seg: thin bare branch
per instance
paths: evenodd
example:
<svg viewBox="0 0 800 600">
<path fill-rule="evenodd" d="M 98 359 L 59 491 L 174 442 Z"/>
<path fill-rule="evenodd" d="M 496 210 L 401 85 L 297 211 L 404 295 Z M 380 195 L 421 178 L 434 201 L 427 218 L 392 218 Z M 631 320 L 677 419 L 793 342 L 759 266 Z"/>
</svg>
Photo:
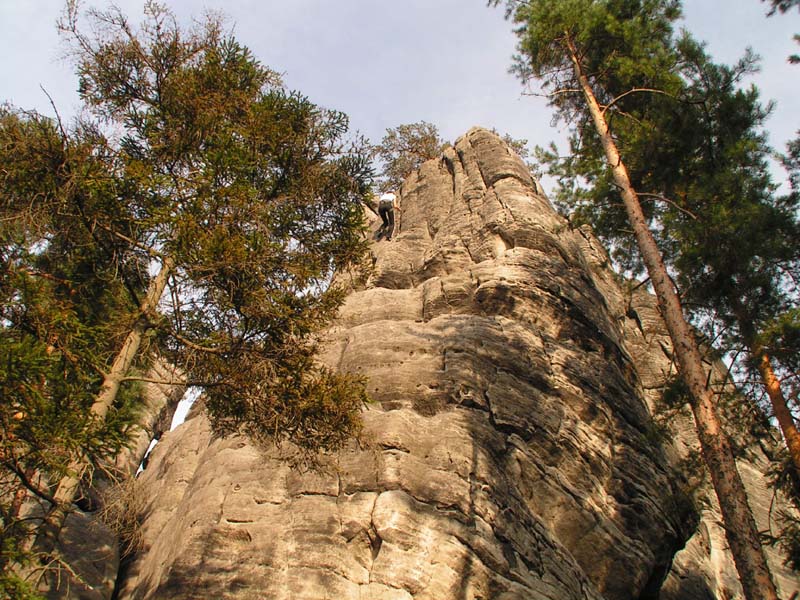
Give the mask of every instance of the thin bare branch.
<svg viewBox="0 0 800 600">
<path fill-rule="evenodd" d="M 40 488 L 31 481 L 30 480 L 22 468 L 20 468 L 15 457 L 11 457 L 11 459 L 4 460 L 2 464 L 10 471 L 13 472 L 22 485 L 36 497 L 43 499 L 52 504 L 55 503 L 55 499 L 48 493 Z"/>
<path fill-rule="evenodd" d="M 96 219 L 92 221 L 92 225 L 101 229 L 141 250 L 145 251 L 150 257 L 163 259 L 164 255 L 150 246 L 141 243 L 117 231 L 110 227 L 99 222 Z"/>
<path fill-rule="evenodd" d="M 625 118 L 629 119 L 638 125 L 643 127 L 644 125 L 642 121 L 629 113 L 621 110 L 618 110 L 611 114 L 614 116 L 621 116 Z M 612 121 L 612 117 L 609 117 L 609 125 Z"/>
<path fill-rule="evenodd" d="M 681 212 L 692 218 L 694 220 L 698 220 L 698 217 L 692 212 L 680 206 L 675 202 L 664 196 L 660 194 L 657 194 L 640 192 L 638 194 L 639 197 L 653 198 L 659 200 L 669 204 Z"/>
<path fill-rule="evenodd" d="M 121 382 L 128 382 L 132 381 L 146 383 L 150 383 L 158 385 L 195 387 L 212 387 L 222 385 L 220 382 L 212 382 L 196 380 L 169 380 L 139 376 L 126 376 L 121 379 Z"/>
<path fill-rule="evenodd" d="M 57 108 L 53 99 L 44 86 L 40 84 L 40 88 L 47 97 L 52 108 L 56 116 L 56 120 L 60 131 L 62 136 L 62 140 L 67 140 L 67 134 L 65 130 L 61 116 Z"/>
<path fill-rule="evenodd" d="M 206 353 L 221 355 L 224 353 L 224 349 L 203 346 L 185 338 L 176 332 L 170 330 L 169 334 L 177 340 L 191 349 Z"/>
<path fill-rule="evenodd" d="M 601 113 L 604 114 L 619 101 L 625 97 L 637 93 L 651 93 L 659 95 L 663 95 L 668 97 L 675 98 L 675 96 L 666 92 L 665 91 L 651 88 L 632 88 L 632 89 L 616 97 L 601 109 Z"/>
</svg>

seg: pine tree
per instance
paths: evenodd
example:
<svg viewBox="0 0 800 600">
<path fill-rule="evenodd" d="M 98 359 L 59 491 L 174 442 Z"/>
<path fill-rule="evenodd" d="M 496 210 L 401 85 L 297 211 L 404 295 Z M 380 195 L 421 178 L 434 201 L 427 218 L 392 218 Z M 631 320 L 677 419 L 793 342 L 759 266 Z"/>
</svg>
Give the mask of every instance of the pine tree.
<svg viewBox="0 0 800 600">
<path fill-rule="evenodd" d="M 145 22 L 136 29 L 120 11 L 89 12 L 94 34 L 88 37 L 79 29 L 77 3 L 69 3 L 60 27 L 74 49 L 82 97 L 89 115 L 69 130 L 40 116 L 10 110 L 1 115 L 0 152 L 15 169 L 4 169 L 0 185 L 4 315 L 1 326 L 5 393 L 16 394 L 24 407 L 3 403 L 4 452 L 24 450 L 25 461 L 4 462 L 3 481 L 37 495 L 51 508 L 37 530 L 37 550 L 49 554 L 80 485 L 98 459 L 115 453 L 125 440 L 135 383 L 145 378 L 148 361 L 159 355 L 176 365 L 190 384 L 203 386 L 211 424 L 221 433 L 243 432 L 261 440 L 288 440 L 304 452 L 338 448 L 358 430 L 360 410 L 366 398 L 360 379 L 326 370 L 315 362 L 320 329 L 330 323 L 344 296 L 333 275 L 358 265 L 365 249 L 362 203 L 368 195 L 369 160 L 362 142 L 347 137 L 348 121 L 343 113 L 322 109 L 298 93 L 285 90 L 275 72 L 263 66 L 212 17 L 192 30 L 182 30 L 166 7 L 148 1 Z M 45 437 L 25 439 L 19 425 L 57 428 L 47 439 L 63 439 L 53 466 L 37 459 L 47 450 Z M 80 407 L 62 421 L 62 396 Z M 27 407 L 40 405 L 57 415 L 47 420 Z M 27 489 L 26 472 L 35 476 L 36 490 Z"/>
<path fill-rule="evenodd" d="M 726 532 L 746 598 L 778 598 L 760 544 L 759 537 L 735 463 L 730 443 L 720 423 L 713 392 L 706 384 L 707 376 L 694 335 L 684 316 L 682 305 L 644 211 L 620 151 L 627 131 L 616 126 L 625 119 L 624 100 L 646 94 L 668 98 L 680 94 L 683 87 L 678 68 L 680 57 L 675 51 L 672 24 L 680 15 L 679 2 L 663 0 L 593 2 L 588 0 L 536 1 L 519 2 L 507 1 L 507 13 L 517 25 L 519 55 L 513 68 L 524 80 L 541 79 L 559 116 L 574 125 L 573 150 L 593 164 L 595 173 L 600 172 L 599 164 L 605 161 L 604 178 L 621 196 L 627 222 L 656 294 L 661 312 L 673 343 L 680 374 L 688 389 L 704 460 L 709 470 L 726 526 Z"/>
<path fill-rule="evenodd" d="M 759 128 L 768 114 L 759 101 L 756 88 L 740 89 L 742 77 L 754 71 L 756 58 L 749 54 L 733 68 L 713 64 L 699 45 L 686 35 L 677 44 L 683 78 L 686 84 L 678 96 L 642 95 L 619 102 L 625 116 L 614 127 L 626 156 L 631 156 L 628 172 L 634 186 L 646 200 L 645 211 L 690 312 L 710 330 L 709 339 L 719 339 L 717 346 L 728 353 L 744 348 L 742 371 L 753 370 L 762 382 L 760 388 L 767 393 L 797 469 L 800 474 L 800 437 L 770 358 L 770 351 L 759 333 L 796 302 L 796 289 L 786 285 L 786 275 L 797 271 L 796 239 L 800 230 L 796 217 L 797 196 L 775 197 L 766 161 L 770 151 Z M 543 155 L 564 185 L 559 195 L 564 207 L 573 210 L 575 219 L 592 223 L 601 237 L 617 249 L 615 257 L 633 272 L 641 268 L 640 258 L 625 227 L 623 211 L 615 205 L 615 187 L 594 159 L 581 156 L 559 160 L 552 153 Z M 579 177 L 592 179 L 594 186 L 575 189 Z"/>
</svg>

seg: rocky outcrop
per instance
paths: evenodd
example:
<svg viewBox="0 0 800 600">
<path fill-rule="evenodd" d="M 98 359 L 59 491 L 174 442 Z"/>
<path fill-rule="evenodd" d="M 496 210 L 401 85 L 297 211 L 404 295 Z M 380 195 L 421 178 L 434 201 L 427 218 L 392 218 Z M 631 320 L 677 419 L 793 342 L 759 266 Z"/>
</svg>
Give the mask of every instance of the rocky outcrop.
<svg viewBox="0 0 800 600">
<path fill-rule="evenodd" d="M 169 382 L 179 381 L 175 370 L 157 360 L 147 373 L 148 382 L 141 385 L 139 427 L 129 448 L 116 456 L 114 463 L 102 465 L 96 470 L 91 490 L 84 487 L 76 509 L 68 515 L 60 535 L 57 553 L 67 559 L 63 565 L 55 561 L 39 580 L 38 590 L 50 600 L 72 599 L 77 600 L 109 600 L 114 594 L 120 567 L 120 540 L 117 532 L 110 527 L 102 515 L 109 496 L 117 497 L 129 488 L 127 479 L 134 475 L 152 440 L 160 438 L 169 428 L 176 407 L 186 387 Z M 41 505 L 31 502 L 30 515 L 37 517 L 41 514 Z M 119 522 L 121 515 L 117 514 L 114 518 Z"/>
<path fill-rule="evenodd" d="M 670 439 L 658 434 L 652 419 L 654 396 L 670 370 L 669 347 L 649 296 L 625 294 L 610 268 L 604 251 L 588 231 L 571 229 L 552 209 L 525 166 L 496 135 L 473 128 L 438 160 L 428 162 L 402 186 L 402 209 L 393 241 L 374 244 L 375 270 L 366 288 L 351 293 L 330 336 L 325 362 L 339 369 L 366 375 L 373 402 L 365 412 L 362 439 L 310 472 L 294 467 L 281 450 L 256 448 L 244 438 L 215 439 L 201 410 L 161 440 L 139 482 L 147 501 L 142 530 L 145 546 L 119 584 L 119 599 L 229 598 L 394 600 L 539 599 L 543 600 L 723 597 L 720 590 L 737 593 L 722 567 L 731 563 L 723 542 L 711 532 L 718 519 L 712 504 L 698 515 L 687 498 L 678 460 L 693 443 L 690 423 Z M 780 580 L 787 595 L 796 583 Z"/>
</svg>

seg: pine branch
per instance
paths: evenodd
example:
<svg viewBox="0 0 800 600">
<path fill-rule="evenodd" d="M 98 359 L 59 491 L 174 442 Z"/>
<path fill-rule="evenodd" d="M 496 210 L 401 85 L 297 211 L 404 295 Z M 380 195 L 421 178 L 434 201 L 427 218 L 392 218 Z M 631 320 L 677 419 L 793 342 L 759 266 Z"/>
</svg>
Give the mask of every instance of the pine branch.
<svg viewBox="0 0 800 600">
<path fill-rule="evenodd" d="M 37 497 L 46 501 L 51 504 L 55 504 L 55 498 L 45 491 L 40 488 L 28 478 L 24 470 L 19 466 L 16 458 L 12 455 L 9 459 L 3 460 L 2 465 L 15 475 L 25 488 Z"/>
<path fill-rule="evenodd" d="M 685 214 L 695 220 L 698 220 L 698 216 L 693 213 L 687 209 L 685 209 L 680 206 L 674 201 L 664 196 L 659 194 L 639 192 L 641 193 L 637 194 L 641 197 L 647 197 L 657 199 L 669 204 L 681 212 Z"/>
</svg>

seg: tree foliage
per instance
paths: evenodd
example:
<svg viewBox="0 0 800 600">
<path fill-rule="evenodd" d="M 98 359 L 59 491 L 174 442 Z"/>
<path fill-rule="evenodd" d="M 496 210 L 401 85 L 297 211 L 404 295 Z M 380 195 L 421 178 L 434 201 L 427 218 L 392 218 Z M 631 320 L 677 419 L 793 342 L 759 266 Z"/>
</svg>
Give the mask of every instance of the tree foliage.
<svg viewBox="0 0 800 600">
<path fill-rule="evenodd" d="M 741 305 L 771 315 L 764 303 L 780 304 L 781 298 L 765 287 L 774 272 L 769 270 L 791 252 L 785 241 L 794 228 L 791 209 L 768 202 L 770 186 L 765 174 L 764 141 L 755 129 L 764 115 L 754 90 L 740 93 L 732 89 L 739 73 L 747 71 L 754 59 L 749 56 L 734 70 L 712 64 L 688 34 L 678 37 L 672 27 L 680 15 L 680 2 L 665 0 L 617 1 L 566 0 L 555 2 L 509 0 L 506 13 L 515 20 L 519 41 L 514 70 L 523 80 L 540 79 L 558 118 L 572 125 L 571 158 L 557 160 L 552 171 L 566 181 L 562 202 L 577 194 L 580 215 L 596 225 L 601 235 L 617 244 L 617 256 L 633 269 L 645 265 L 675 347 L 680 372 L 687 384 L 705 460 L 716 489 L 736 564 L 747 598 L 776 597 L 766 562 L 758 546 L 758 535 L 734 462 L 729 441 L 720 429 L 715 400 L 704 380 L 704 369 L 693 334 L 688 327 L 668 267 L 681 266 L 678 289 L 710 304 L 727 302 L 728 314 L 743 327 Z M 776 231 L 767 256 L 747 254 L 759 243 L 755 233 L 769 225 Z M 731 254 L 739 239 L 737 219 L 731 218 L 731 211 L 746 207 L 736 216 L 749 219 L 747 240 Z M 742 301 L 730 295 L 733 289 L 753 296 Z M 757 267 L 767 263 L 769 273 L 761 278 Z M 790 217 L 786 228 L 780 217 Z"/>
<path fill-rule="evenodd" d="M 314 359 L 321 342 L 318 331 L 330 322 L 343 298 L 343 290 L 332 283 L 334 274 L 358 265 L 364 252 L 362 203 L 368 195 L 369 155 L 362 141 L 349 137 L 346 115 L 318 107 L 299 93 L 286 90 L 275 72 L 263 66 L 212 17 L 186 31 L 163 5 L 147 1 L 144 22 L 137 28 L 117 9 L 88 12 L 92 34 L 84 34 L 76 3 L 69 3 L 59 28 L 72 45 L 85 113 L 70 127 L 38 115 L 6 107 L 0 114 L 0 250 L 2 309 L 0 328 L 3 524 L 9 534 L 25 537 L 24 526 L 16 521 L 19 493 L 36 495 L 45 504 L 70 504 L 75 482 L 124 445 L 135 417 L 136 381 L 145 375 L 149 360 L 158 355 L 176 365 L 190 384 L 203 386 L 211 424 L 221 433 L 243 432 L 273 442 L 288 440 L 307 452 L 337 448 L 357 432 L 365 393 L 360 379 L 323 369 Z M 16 559 L 4 547 L 3 568 Z"/>
<path fill-rule="evenodd" d="M 674 44 L 681 87 L 668 94 L 637 94 L 622 98 L 614 106 L 613 128 L 626 161 L 631 182 L 643 199 L 645 212 L 690 313 L 721 351 L 743 359 L 736 362 L 743 385 L 759 379 L 754 400 L 764 388 L 763 355 L 768 349 L 759 333 L 797 304 L 797 237 L 800 231 L 796 216 L 798 195 L 776 196 L 766 160 L 770 154 L 761 127 L 770 110 L 762 106 L 756 89 L 742 87 L 743 78 L 756 70 L 756 58 L 749 52 L 736 66 L 714 65 L 701 46 L 684 33 Z M 634 273 L 641 273 L 642 263 L 624 211 L 617 199 L 617 188 L 598 157 L 597 142 L 575 132 L 570 142 L 575 154 L 562 160 L 554 153 L 540 153 L 562 184 L 556 195 L 563 210 L 571 211 L 575 220 L 591 223 L 612 248 L 614 257 L 623 268 Z M 786 387 L 797 373 L 784 371 Z"/>
<path fill-rule="evenodd" d="M 793 8 L 797 7 L 800 12 L 800 0 L 762 0 L 762 2 L 768 2 L 771 7 L 768 13 L 768 16 L 773 16 L 779 12 L 783 14 L 787 13 Z M 800 64 L 800 54 L 789 55 L 788 62 L 795 64 Z M 800 44 L 800 34 L 796 34 L 792 37 L 796 43 Z"/>
<path fill-rule="evenodd" d="M 89 230 L 82 221 L 81 210 L 108 200 L 105 172 L 91 131 L 83 130 L 69 138 L 49 119 L 4 108 L 0 112 L 0 164 L 4 164 L 0 187 L 0 291 L 3 300 L 0 310 L 0 461 L 0 508 L 2 512 L 3 542 L 0 569 L 2 586 L 13 582 L 13 597 L 23 597 L 24 586 L 9 569 L 28 555 L 24 546 L 31 522 L 20 513 L 27 495 L 45 504 L 52 499 L 48 482 L 60 480 L 68 471 L 75 455 L 85 454 L 91 465 L 123 448 L 135 418 L 135 389 L 133 385 L 120 394 L 110 418 L 96 422 L 89 413 L 109 357 L 113 356 L 127 318 L 135 307 L 121 279 L 116 276 L 115 245 L 98 243 L 103 234 Z M 98 182 L 90 188 L 85 185 L 89 180 Z"/>
<path fill-rule="evenodd" d="M 440 155 L 446 145 L 444 141 L 440 136 L 436 125 L 423 121 L 400 125 L 394 128 L 389 128 L 379 144 L 374 147 L 374 153 L 381 163 L 378 180 L 378 187 L 383 191 L 398 190 L 407 176 L 416 169 L 424 162 Z"/>
<path fill-rule="evenodd" d="M 762 2 L 768 2 L 771 7 L 768 15 L 771 16 L 777 13 L 775 12 L 786 13 L 796 6 L 800 11 L 800 0 L 762 0 Z"/>
<path fill-rule="evenodd" d="M 430 123 L 422 121 L 414 123 L 400 125 L 394 128 L 389 128 L 379 144 L 373 147 L 373 153 L 380 163 L 378 170 L 378 188 L 383 191 L 398 190 L 409 174 L 420 167 L 425 161 L 439 157 L 448 144 L 441 138 L 438 128 Z M 530 155 L 526 139 L 513 138 L 509 133 L 502 134 L 493 128 L 494 133 L 501 137 L 523 160 L 527 160 Z M 528 167 L 533 169 L 534 165 L 527 161 Z"/>
<path fill-rule="evenodd" d="M 320 108 L 298 93 L 284 90 L 276 73 L 257 62 L 248 49 L 223 32 L 221 21 L 210 17 L 197 31 L 181 31 L 170 12 L 153 2 L 146 4 L 147 20 L 137 33 L 119 11 L 92 13 L 95 20 L 105 26 L 104 37 L 88 39 L 77 26 L 77 13 L 71 11 L 60 25 L 76 46 L 81 97 L 106 127 L 110 124 L 124 132 L 118 144 L 103 140 L 116 181 L 125 188 L 115 212 L 95 215 L 99 227 L 131 239 L 125 248 L 133 258 L 145 254 L 163 264 L 166 256 L 173 262 L 168 283 L 170 302 L 162 302 L 157 315 L 148 315 L 162 351 L 185 371 L 188 380 L 206 386 L 207 402 L 215 423 L 226 431 L 262 413 L 288 414 L 297 404 L 285 401 L 285 372 L 299 373 L 300 381 L 332 382 L 330 374 L 316 380 L 312 358 L 317 347 L 312 334 L 329 322 L 342 299 L 342 290 L 330 284 L 333 273 L 355 265 L 363 253 L 361 200 L 367 192 L 368 161 L 365 150 L 347 139 L 348 119 L 343 113 Z M 291 434 L 296 443 L 317 446 L 318 440 Z M 301 430 L 279 426 L 272 429 L 280 437 Z M 125 228 L 107 220 L 113 215 Z"/>
</svg>

